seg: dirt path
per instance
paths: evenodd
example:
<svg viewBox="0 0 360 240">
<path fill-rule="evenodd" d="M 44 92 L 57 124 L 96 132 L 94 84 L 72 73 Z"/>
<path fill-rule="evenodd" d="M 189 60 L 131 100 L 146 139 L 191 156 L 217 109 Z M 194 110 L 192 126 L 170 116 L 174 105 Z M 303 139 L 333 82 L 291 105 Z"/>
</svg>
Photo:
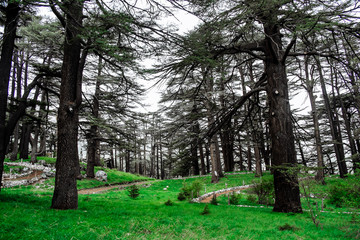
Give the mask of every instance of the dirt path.
<svg viewBox="0 0 360 240">
<path fill-rule="evenodd" d="M 40 176 L 43 172 L 42 170 L 35 170 L 33 171 L 29 174 L 25 176 L 20 177 L 11 179 L 12 178 L 4 178 L 4 181 L 12 181 L 25 180 L 29 180 L 36 177 Z"/>
<path fill-rule="evenodd" d="M 95 188 L 83 189 L 78 191 L 78 194 L 97 194 L 105 192 L 109 190 L 114 189 L 123 190 L 123 189 L 132 185 L 139 185 L 151 183 L 154 181 L 144 181 L 142 182 L 137 182 L 125 184 L 120 184 L 116 185 L 99 187 Z"/>
<path fill-rule="evenodd" d="M 253 186 L 245 186 L 243 187 L 235 190 L 223 191 L 225 192 L 216 193 L 216 197 L 220 196 L 221 195 L 227 194 L 235 191 L 239 191 L 247 189 Z M 210 203 L 213 197 L 213 195 L 211 195 L 205 198 L 200 201 L 202 203 Z"/>
</svg>

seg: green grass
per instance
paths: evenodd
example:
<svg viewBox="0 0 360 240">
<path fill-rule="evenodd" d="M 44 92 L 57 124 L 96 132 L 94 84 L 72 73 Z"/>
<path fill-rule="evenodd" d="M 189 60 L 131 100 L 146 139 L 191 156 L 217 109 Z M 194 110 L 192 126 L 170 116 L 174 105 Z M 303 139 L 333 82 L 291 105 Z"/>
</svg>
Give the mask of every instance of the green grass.
<svg viewBox="0 0 360 240">
<path fill-rule="evenodd" d="M 111 191 L 103 194 L 85 195 L 79 195 L 79 209 L 62 211 L 50 209 L 51 195 L 47 194 L 43 195 L 41 190 L 31 186 L 2 190 L 0 196 L 0 239 L 37 239 L 169 239 L 355 239 L 360 237 L 360 217 L 354 214 L 332 213 L 321 213 L 320 220 L 323 228 L 317 228 L 312 222 L 307 212 L 300 214 L 273 213 L 271 208 L 241 208 L 234 206 L 229 206 L 224 202 L 217 206 L 209 205 L 210 214 L 206 215 L 201 215 L 206 204 L 190 203 L 186 201 L 177 201 L 177 195 L 184 182 L 191 182 L 197 179 L 188 179 L 186 180 L 171 180 L 151 182 L 151 187 L 140 187 L 140 196 L 134 200 L 128 197 L 126 191 Z M 201 178 L 208 189 L 219 189 L 232 184 L 242 183 L 243 180 L 251 182 L 253 174 L 229 176 L 216 185 L 209 185 L 209 177 Z M 166 207 L 165 202 L 170 199 L 174 204 Z M 279 228 L 290 229 L 281 231 Z M 109 178 L 114 174 L 109 172 Z"/>
</svg>

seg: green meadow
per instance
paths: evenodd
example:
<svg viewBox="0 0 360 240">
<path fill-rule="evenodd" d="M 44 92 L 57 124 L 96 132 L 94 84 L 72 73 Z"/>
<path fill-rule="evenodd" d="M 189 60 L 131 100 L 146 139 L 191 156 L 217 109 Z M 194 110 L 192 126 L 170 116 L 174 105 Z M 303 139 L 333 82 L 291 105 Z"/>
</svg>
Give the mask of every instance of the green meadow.
<svg viewBox="0 0 360 240">
<path fill-rule="evenodd" d="M 202 187 L 201 194 L 212 191 L 229 187 L 252 183 L 255 177 L 253 173 L 226 176 L 217 184 L 210 184 L 210 177 L 166 180 L 161 181 L 121 172 L 106 169 L 108 176 L 108 183 L 100 182 L 93 180 L 78 180 L 78 189 L 136 181 L 147 181 L 139 186 L 141 195 L 135 199 L 129 198 L 127 190 L 114 189 L 100 194 L 79 195 L 79 208 L 75 210 L 58 210 L 50 209 L 52 194 L 52 178 L 44 183 L 33 186 L 25 186 L 2 189 L 0 195 L 0 239 L 13 240 L 24 239 L 28 240 L 53 239 L 189 239 L 360 239 L 360 222 L 359 209 L 351 208 L 339 208 L 326 202 L 324 212 L 317 211 L 319 223 L 317 227 L 313 222 L 305 198 L 303 205 L 304 213 L 298 214 L 277 213 L 272 211 L 271 206 L 262 206 L 250 201 L 248 197 L 250 190 L 245 191 L 240 195 L 239 204 L 247 207 L 241 207 L 227 204 L 227 196 L 218 196 L 218 205 L 199 203 L 192 203 L 188 200 L 180 201 L 176 198 L 184 185 L 190 185 L 195 181 L 200 182 Z M 324 186 L 315 186 L 316 191 L 326 191 L 330 186 L 344 180 L 337 178 L 327 179 L 328 185 Z M 209 210 L 208 214 L 202 214 L 206 205 Z M 172 205 L 164 205 L 169 199 Z"/>
</svg>

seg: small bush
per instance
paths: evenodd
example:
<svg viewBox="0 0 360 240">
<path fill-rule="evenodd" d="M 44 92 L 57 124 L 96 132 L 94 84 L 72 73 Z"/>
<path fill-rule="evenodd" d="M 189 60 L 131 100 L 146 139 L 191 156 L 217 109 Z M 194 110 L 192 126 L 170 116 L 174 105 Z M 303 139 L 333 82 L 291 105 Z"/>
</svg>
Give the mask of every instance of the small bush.
<svg viewBox="0 0 360 240">
<path fill-rule="evenodd" d="M 208 215 L 210 212 L 208 204 L 206 204 L 202 212 L 201 211 L 201 215 Z"/>
<path fill-rule="evenodd" d="M 173 204 L 173 203 L 169 198 L 164 204 L 167 206 L 172 206 Z"/>
<path fill-rule="evenodd" d="M 135 199 L 140 195 L 138 186 L 134 185 L 131 185 L 128 189 L 128 196 L 132 198 L 133 199 Z"/>
<path fill-rule="evenodd" d="M 202 188 L 203 184 L 201 181 L 202 180 L 195 180 L 190 185 L 185 183 L 185 181 L 184 180 L 183 186 L 180 190 L 180 192 L 178 196 L 178 199 L 182 201 L 184 197 L 190 199 L 194 197 L 199 197 L 201 188 Z"/>
<path fill-rule="evenodd" d="M 254 181 L 254 188 L 251 190 L 257 195 L 258 199 L 258 203 L 261 204 L 271 205 L 274 204 L 274 199 L 275 195 L 274 191 L 273 176 L 265 178 L 264 176 L 262 179 Z"/>
<path fill-rule="evenodd" d="M 213 194 L 213 196 L 210 202 L 210 204 L 214 205 L 218 205 L 218 203 L 217 199 L 216 194 Z"/>
<path fill-rule="evenodd" d="M 238 205 L 239 203 L 240 198 L 241 200 L 241 196 L 240 194 L 236 194 L 234 191 L 230 196 L 229 203 L 232 205 Z"/>
<path fill-rule="evenodd" d="M 283 225 L 278 227 L 279 230 L 282 231 L 294 231 L 301 230 L 295 226 L 291 225 L 290 225 L 287 223 Z"/>
<path fill-rule="evenodd" d="M 185 200 L 186 198 L 185 194 L 183 193 L 185 192 L 180 192 L 178 195 L 177 199 L 181 201 Z"/>
<path fill-rule="evenodd" d="M 247 200 L 253 203 L 256 203 L 257 201 L 257 197 L 255 195 L 251 194 L 249 195 L 247 195 Z"/>
<path fill-rule="evenodd" d="M 335 205 L 337 207 L 351 207 L 360 208 L 360 185 L 358 184 L 360 181 L 360 172 L 356 172 L 355 176 L 350 176 L 342 182 L 335 186 L 332 186 L 329 191 L 329 197 L 328 202 Z"/>
</svg>

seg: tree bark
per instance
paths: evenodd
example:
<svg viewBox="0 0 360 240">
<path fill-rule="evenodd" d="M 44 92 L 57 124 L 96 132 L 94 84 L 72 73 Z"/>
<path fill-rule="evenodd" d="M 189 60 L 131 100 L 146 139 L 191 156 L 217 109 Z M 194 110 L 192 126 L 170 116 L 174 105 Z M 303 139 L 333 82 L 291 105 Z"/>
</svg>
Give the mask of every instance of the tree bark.
<svg viewBox="0 0 360 240">
<path fill-rule="evenodd" d="M 203 148 L 203 146 L 201 142 L 198 146 L 199 150 L 200 159 L 201 165 L 201 175 L 206 175 L 206 171 L 205 158 Z"/>
<path fill-rule="evenodd" d="M 4 9 L 4 15 L 5 21 L 4 32 L 2 42 L 1 52 L 0 67 L 0 191 L 2 184 L 2 178 L 6 151 L 10 137 L 10 133 L 6 130 L 6 115 L 8 96 L 8 92 L 9 82 L 13 52 L 15 44 L 16 33 L 20 10 L 19 3 L 20 2 L 14 1 L 9 3 Z"/>
<path fill-rule="evenodd" d="M 56 164 L 55 186 L 51 208 L 58 209 L 78 209 L 77 177 L 79 172 L 78 147 L 77 143 L 78 135 L 78 128 L 79 112 L 81 101 L 81 95 L 82 73 L 84 67 L 86 56 L 86 52 L 84 52 L 81 58 L 81 41 L 80 36 L 81 32 L 80 27 L 82 23 L 83 15 L 83 1 L 76 0 L 62 1 L 62 7 L 65 12 L 65 21 L 66 27 L 65 31 L 64 52 L 60 92 L 60 103 L 58 111 L 58 120 L 57 124 L 58 130 L 58 154 Z"/>
<path fill-rule="evenodd" d="M 264 48 L 265 58 L 265 72 L 267 76 L 267 93 L 269 104 L 269 124 L 270 136 L 272 145 L 271 152 L 274 179 L 275 197 L 275 203 L 273 211 L 280 212 L 302 212 L 299 187 L 296 171 L 293 169 L 296 165 L 296 156 L 294 138 L 288 92 L 288 85 L 287 81 L 285 60 L 281 49 L 282 43 L 280 29 L 276 22 L 276 16 L 267 16 L 264 20 L 265 44 Z"/>
<path fill-rule="evenodd" d="M 314 126 L 314 131 L 315 141 L 317 156 L 317 172 L 315 178 L 315 179 L 323 184 L 325 184 L 324 177 L 324 163 L 323 156 L 321 139 L 320 132 L 320 128 L 318 116 L 318 112 L 316 106 L 316 101 L 313 90 L 314 84 L 315 79 L 314 79 L 312 74 L 309 73 L 309 57 L 305 55 L 305 67 L 305 78 L 306 90 L 308 94 L 310 102 L 311 108 L 312 117 Z"/>
</svg>

